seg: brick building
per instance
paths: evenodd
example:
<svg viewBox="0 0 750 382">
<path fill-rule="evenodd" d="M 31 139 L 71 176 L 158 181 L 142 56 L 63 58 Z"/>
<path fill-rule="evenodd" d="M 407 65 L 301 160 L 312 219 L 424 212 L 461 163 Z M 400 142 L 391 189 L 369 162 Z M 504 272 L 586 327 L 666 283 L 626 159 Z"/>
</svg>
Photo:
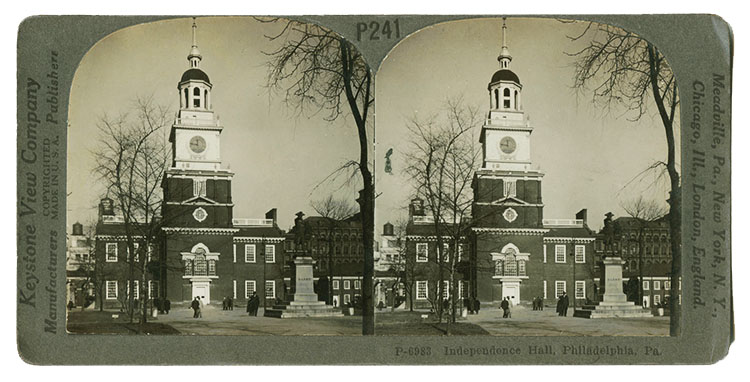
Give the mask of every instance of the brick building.
<svg viewBox="0 0 750 382">
<path fill-rule="evenodd" d="M 148 256 L 147 265 L 148 298 L 168 299 L 174 304 L 186 303 L 199 296 L 205 304 L 214 304 L 229 296 L 242 305 L 254 290 L 267 299 L 261 299 L 262 305 L 284 296 L 284 232 L 278 228 L 276 210 L 272 208 L 263 219 L 234 218 L 233 214 L 232 181 L 235 173 L 222 167 L 220 141 L 223 127 L 213 109 L 211 94 L 213 87 L 208 75 L 199 67 L 202 58 L 196 42 L 196 27 L 193 23 L 193 45 L 188 56 L 189 67 L 183 74 L 177 85 L 180 107 L 169 134 L 172 156 L 170 167 L 165 171 L 162 183 L 163 203 L 159 219 L 161 230 L 158 237 L 148 249 L 136 248 L 138 255 Z M 102 265 L 99 273 L 105 281 L 100 296 L 105 307 L 116 308 L 127 294 L 128 253 L 124 219 L 116 213 L 112 200 L 106 198 L 101 201 L 96 232 L 96 261 Z M 144 237 L 136 235 L 132 237 L 137 248 Z"/>
<path fill-rule="evenodd" d="M 476 297 L 483 302 L 497 302 L 507 297 L 515 304 L 541 297 L 550 304 L 564 291 L 571 296 L 572 303 L 594 300 L 596 289 L 594 283 L 594 233 L 587 227 L 586 210 L 581 210 L 574 219 L 544 220 L 542 193 L 543 172 L 532 167 L 531 154 L 531 135 L 534 130 L 523 110 L 522 87 L 519 77 L 510 69 L 511 56 L 505 42 L 506 28 L 503 24 L 503 44 L 499 58 L 500 69 L 493 74 L 488 85 L 490 108 L 480 134 L 482 149 L 482 166 L 475 173 L 472 186 L 473 192 L 472 216 L 470 221 L 452 222 L 444 218 L 441 230 L 455 232 L 456 223 L 466 227 L 459 239 L 447 237 L 443 245 L 449 252 L 458 245 L 460 275 L 459 292 L 464 296 Z M 417 199 L 411 203 L 407 231 L 407 262 L 413 262 L 415 306 L 425 307 L 434 294 L 437 268 L 437 237 L 434 223 L 435 217 L 427 215 L 422 201 Z"/>
</svg>

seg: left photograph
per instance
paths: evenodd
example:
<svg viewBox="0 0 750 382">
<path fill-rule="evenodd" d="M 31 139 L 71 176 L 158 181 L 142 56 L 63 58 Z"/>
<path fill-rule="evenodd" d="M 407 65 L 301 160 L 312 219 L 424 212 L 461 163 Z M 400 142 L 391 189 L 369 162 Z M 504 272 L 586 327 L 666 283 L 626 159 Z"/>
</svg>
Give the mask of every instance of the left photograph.
<svg viewBox="0 0 750 382">
<path fill-rule="evenodd" d="M 291 20 L 243 17 L 200 17 L 167 20 L 133 26 L 113 33 L 94 45 L 79 64 L 72 86 L 69 118 L 67 172 L 67 329 L 69 333 L 98 334 L 299 335 L 360 335 L 374 332 L 374 307 L 386 300 L 372 284 L 378 281 L 373 251 L 372 106 L 374 99 L 370 69 L 355 48 L 340 36 L 320 26 Z"/>
</svg>

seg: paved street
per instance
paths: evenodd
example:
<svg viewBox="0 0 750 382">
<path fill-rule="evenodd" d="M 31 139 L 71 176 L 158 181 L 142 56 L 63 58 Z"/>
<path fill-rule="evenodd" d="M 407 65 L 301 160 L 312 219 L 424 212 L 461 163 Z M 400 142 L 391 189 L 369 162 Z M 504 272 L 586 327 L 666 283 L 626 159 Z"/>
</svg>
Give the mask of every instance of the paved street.
<svg viewBox="0 0 750 382">
<path fill-rule="evenodd" d="M 479 325 L 492 335 L 499 336 L 637 336 L 669 336 L 669 317 L 629 318 L 595 319 L 573 318 L 573 308 L 569 309 L 567 317 L 558 317 L 553 307 L 549 307 L 542 311 L 535 311 L 529 307 L 512 307 L 512 318 L 502 319 L 502 311 L 498 308 L 482 308 L 479 315 L 469 315 L 466 321 Z"/>
</svg>

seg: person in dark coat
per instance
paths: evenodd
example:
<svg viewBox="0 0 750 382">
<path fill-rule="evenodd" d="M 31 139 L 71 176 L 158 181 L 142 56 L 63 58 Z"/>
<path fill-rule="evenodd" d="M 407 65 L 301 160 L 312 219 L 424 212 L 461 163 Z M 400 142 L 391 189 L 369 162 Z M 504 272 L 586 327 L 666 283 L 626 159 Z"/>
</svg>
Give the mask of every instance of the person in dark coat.
<svg viewBox="0 0 750 382">
<path fill-rule="evenodd" d="M 198 297 L 195 297 L 193 301 L 191 303 L 191 307 L 194 311 L 194 315 L 193 318 L 198 318 L 200 314 L 200 302 L 198 301 Z"/>
<path fill-rule="evenodd" d="M 562 316 L 562 307 L 563 295 L 558 296 L 558 300 L 556 306 L 556 313 L 560 316 Z"/>
<path fill-rule="evenodd" d="M 510 312 L 510 305 L 508 301 L 508 298 L 507 297 L 503 299 L 500 306 L 503 311 L 503 318 L 509 318 Z"/>
<path fill-rule="evenodd" d="M 258 297 L 256 292 L 253 292 L 252 296 L 251 297 L 248 302 L 248 306 L 247 311 L 248 312 L 250 316 L 257 316 L 258 309 L 259 307 L 259 297 Z"/>
<path fill-rule="evenodd" d="M 541 311 L 543 310 L 544 301 L 542 297 L 538 297 L 538 310 Z"/>
<path fill-rule="evenodd" d="M 569 298 L 565 291 L 564 293 L 563 291 L 562 297 L 561 316 L 567 316 L 567 312 L 569 305 Z"/>
<path fill-rule="evenodd" d="M 227 297 L 224 297 L 222 301 L 222 310 L 224 310 L 224 311 L 228 310 L 228 301 Z"/>
<path fill-rule="evenodd" d="M 169 299 L 165 299 L 167 300 L 164 300 L 163 305 L 165 314 L 169 314 L 169 312 L 171 308 L 171 302 Z"/>
<path fill-rule="evenodd" d="M 229 296 L 231 297 L 228 297 L 228 308 L 229 310 L 233 310 L 233 297 Z"/>
<path fill-rule="evenodd" d="M 479 314 L 480 308 L 481 307 L 480 300 L 477 298 L 475 298 L 474 301 L 474 306 L 475 314 Z"/>
</svg>

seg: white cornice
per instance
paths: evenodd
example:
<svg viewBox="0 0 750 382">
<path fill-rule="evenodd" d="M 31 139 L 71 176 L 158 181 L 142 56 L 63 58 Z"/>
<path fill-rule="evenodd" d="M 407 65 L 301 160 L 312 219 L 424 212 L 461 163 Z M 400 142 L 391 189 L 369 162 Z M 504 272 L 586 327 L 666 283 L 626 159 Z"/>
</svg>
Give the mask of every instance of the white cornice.
<svg viewBox="0 0 750 382">
<path fill-rule="evenodd" d="M 519 235 L 542 235 L 550 231 L 547 229 L 519 228 L 488 228 L 475 227 L 471 228 L 473 232 L 484 233 L 506 234 Z"/>
<path fill-rule="evenodd" d="M 163 227 L 162 230 L 167 233 L 178 234 L 199 234 L 222 235 L 232 235 L 240 231 L 239 229 L 231 228 L 211 228 L 189 227 Z"/>
<path fill-rule="evenodd" d="M 575 240 L 575 243 L 590 243 L 595 241 L 595 238 L 582 238 L 562 237 L 546 237 L 542 240 L 546 243 L 573 243 Z"/>
<path fill-rule="evenodd" d="M 433 235 L 434 236 L 413 235 L 407 235 L 406 238 L 407 240 L 411 240 L 432 241 L 437 241 L 437 236 Z M 452 240 L 454 236 L 442 236 L 443 240 Z M 461 236 L 458 240 L 465 240 L 465 236 Z"/>
<path fill-rule="evenodd" d="M 128 236 L 124 235 L 97 235 L 94 237 L 98 240 L 103 240 L 122 241 L 126 241 Z M 136 239 L 142 239 L 145 237 L 142 235 L 131 235 L 131 238 Z"/>
<path fill-rule="evenodd" d="M 232 239 L 234 243 L 264 243 L 262 242 L 269 243 L 281 243 L 285 241 L 285 237 L 248 237 L 236 236 Z"/>
</svg>

